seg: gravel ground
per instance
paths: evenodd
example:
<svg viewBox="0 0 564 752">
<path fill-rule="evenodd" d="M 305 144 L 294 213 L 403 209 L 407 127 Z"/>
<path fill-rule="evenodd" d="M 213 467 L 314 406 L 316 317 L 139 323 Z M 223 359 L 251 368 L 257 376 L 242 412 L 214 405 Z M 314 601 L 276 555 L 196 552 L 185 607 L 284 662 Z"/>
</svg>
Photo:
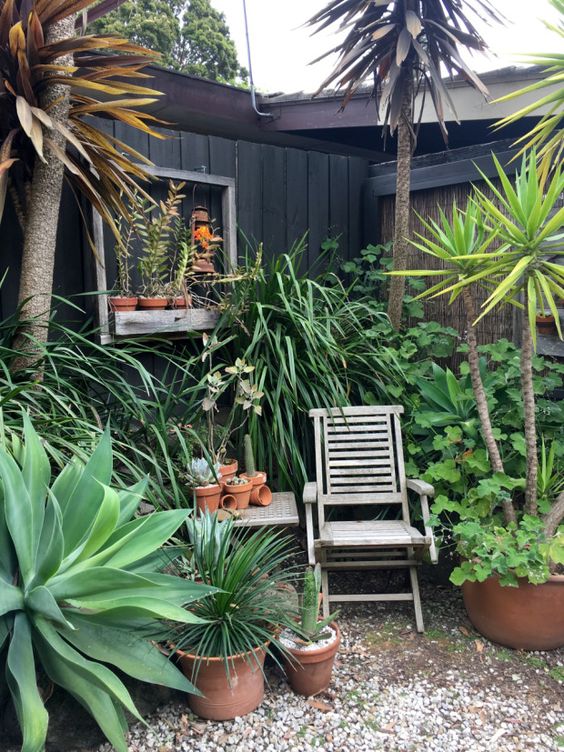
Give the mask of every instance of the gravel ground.
<svg viewBox="0 0 564 752">
<path fill-rule="evenodd" d="M 475 633 L 467 621 L 458 589 L 430 584 L 423 587 L 426 635 L 415 634 L 411 608 L 403 604 L 368 604 L 345 606 L 339 619 L 343 637 L 330 691 L 309 700 L 293 694 L 277 667 L 267 667 L 268 688 L 262 707 L 247 716 L 223 723 L 202 721 L 191 714 L 186 703 L 165 706 L 149 720 L 150 730 L 140 725 L 131 728 L 129 752 L 218 752 L 222 751 L 301 752 L 312 750 L 348 752 L 493 752 L 551 752 L 564 747 L 564 650 L 544 653 L 517 653 L 492 645 Z M 97 752 L 110 752 L 110 747 L 104 744 Z"/>
</svg>

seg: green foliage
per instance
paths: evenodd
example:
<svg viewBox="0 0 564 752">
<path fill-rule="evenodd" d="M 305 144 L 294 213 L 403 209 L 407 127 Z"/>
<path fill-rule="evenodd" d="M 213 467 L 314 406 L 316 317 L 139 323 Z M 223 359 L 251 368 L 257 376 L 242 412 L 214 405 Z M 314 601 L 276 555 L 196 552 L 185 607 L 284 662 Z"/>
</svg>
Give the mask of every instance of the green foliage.
<svg viewBox="0 0 564 752">
<path fill-rule="evenodd" d="M 2 488 L 0 507 L 0 637 L 0 668 L 5 676 L 23 734 L 22 752 L 40 752 L 44 749 L 49 717 L 44 705 L 46 686 L 36 667 L 40 667 L 50 681 L 66 690 L 90 712 L 116 751 L 125 752 L 126 711 L 138 719 L 142 719 L 124 683 L 106 664 L 145 682 L 162 684 L 188 692 L 195 689 L 147 638 L 162 628 L 162 620 L 192 624 L 201 620 L 182 607 L 211 592 L 209 588 L 157 571 L 164 564 L 158 551 L 184 521 L 187 512 L 169 511 L 132 519 L 142 499 L 146 480 L 122 491 L 112 487 L 112 447 L 108 428 L 85 463 L 75 458 L 52 480 L 49 458 L 27 415 L 23 414 L 23 442 L 2 437 L 0 449 L 0 477 Z"/>
<path fill-rule="evenodd" d="M 238 62 L 235 44 L 231 38 L 224 14 L 214 9 L 209 0 L 127 0 L 118 9 L 96 21 L 92 26 L 98 33 L 119 35 L 162 54 L 164 65 L 179 71 L 215 80 L 231 83 L 246 81 L 248 73 Z"/>
<path fill-rule="evenodd" d="M 231 672 L 230 656 L 248 653 L 261 645 L 272 655 L 272 646 L 281 647 L 275 635 L 279 627 L 290 624 L 293 618 L 281 598 L 279 587 L 288 584 L 295 576 L 294 568 L 288 563 L 295 553 L 290 537 L 263 528 L 248 535 L 242 528 L 235 528 L 232 519 L 220 522 L 214 514 L 202 523 L 188 528 L 193 548 L 191 566 L 205 584 L 217 589 L 211 596 L 192 605 L 193 614 L 204 621 L 182 625 L 177 631 L 175 641 L 179 648 L 199 657 L 218 657 L 223 658 L 227 674 Z M 248 661 L 255 660 L 250 654 Z"/>
<path fill-rule="evenodd" d="M 518 586 L 518 578 L 525 578 L 534 585 L 545 582 L 550 574 L 549 561 L 564 561 L 564 535 L 560 535 L 549 542 L 545 538 L 542 521 L 535 516 L 524 515 L 518 524 L 510 523 L 506 525 L 493 519 L 485 520 L 465 519 L 454 527 L 454 533 L 458 541 L 457 550 L 464 561 L 452 572 L 451 581 L 458 586 L 466 581 L 481 582 L 493 575 L 498 576 L 500 584 L 506 586 Z"/>
<path fill-rule="evenodd" d="M 247 476 L 253 477 L 257 474 L 256 470 L 256 466 L 251 436 L 248 434 L 244 434 L 244 448 L 245 468 L 245 472 Z"/>
<path fill-rule="evenodd" d="M 251 415 L 247 431 L 252 438 L 257 466 L 268 472 L 281 488 L 291 488 L 300 494 L 312 465 L 312 440 L 309 410 L 315 407 L 361 403 L 373 396 L 389 401 L 389 386 L 404 383 L 393 350 L 386 347 L 385 334 L 374 327 L 387 320 L 372 299 L 353 297 L 337 276 L 331 273 L 316 275 L 314 270 L 307 270 L 303 244 L 299 244 L 288 253 L 274 258 L 266 268 L 258 267 L 254 276 L 248 275 L 235 287 L 216 329 L 217 339 L 229 340 L 224 361 L 231 361 L 235 355 L 255 365 L 255 381 L 263 394 L 263 418 Z M 247 266 L 252 269 L 256 261 L 249 256 Z"/>
</svg>

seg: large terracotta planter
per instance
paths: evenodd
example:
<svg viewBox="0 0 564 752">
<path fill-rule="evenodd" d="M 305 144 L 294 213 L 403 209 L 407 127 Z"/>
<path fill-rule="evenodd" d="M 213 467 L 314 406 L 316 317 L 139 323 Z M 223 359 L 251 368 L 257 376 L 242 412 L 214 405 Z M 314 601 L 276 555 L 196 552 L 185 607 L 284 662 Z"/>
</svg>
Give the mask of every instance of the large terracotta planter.
<svg viewBox="0 0 564 752">
<path fill-rule="evenodd" d="M 307 651 L 287 648 L 296 661 L 285 660 L 285 668 L 288 680 L 292 688 L 296 693 L 306 696 L 310 696 L 320 693 L 329 687 L 331 680 L 335 656 L 341 643 L 341 634 L 337 623 L 332 621 L 330 625 L 336 632 L 336 639 L 328 646 Z"/>
<path fill-rule="evenodd" d="M 256 709 L 262 702 L 264 695 L 264 684 L 263 667 L 265 656 L 264 647 L 255 648 L 254 655 L 250 653 L 229 657 L 230 679 L 227 675 L 225 663 L 222 658 L 204 658 L 196 667 L 196 656 L 178 650 L 179 664 L 187 678 L 192 681 L 203 696 L 189 695 L 188 700 L 191 710 L 202 718 L 213 720 L 227 720 L 242 716 Z M 198 673 L 194 674 L 195 665 Z"/>
<path fill-rule="evenodd" d="M 222 489 L 219 484 L 211 484 L 213 485 L 198 487 L 194 489 L 197 506 L 201 513 L 204 513 L 206 509 L 211 513 L 215 512 L 219 508 Z"/>
<path fill-rule="evenodd" d="M 546 650 L 564 647 L 564 575 L 554 575 L 545 584 L 533 585 L 524 579 L 519 579 L 519 587 L 501 587 L 496 577 L 492 577 L 481 583 L 475 582 L 465 582 L 462 587 L 465 606 L 470 620 L 475 628 L 488 639 L 511 648 L 527 650 Z"/>
</svg>

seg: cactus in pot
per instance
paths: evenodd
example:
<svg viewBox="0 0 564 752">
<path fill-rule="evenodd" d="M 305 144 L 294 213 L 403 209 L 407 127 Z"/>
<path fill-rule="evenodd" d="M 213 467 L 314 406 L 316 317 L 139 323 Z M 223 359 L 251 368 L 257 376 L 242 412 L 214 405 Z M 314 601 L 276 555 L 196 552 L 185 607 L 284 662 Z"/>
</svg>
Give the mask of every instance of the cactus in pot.
<svg viewBox="0 0 564 752">
<path fill-rule="evenodd" d="M 268 506 L 272 501 L 272 493 L 266 485 L 267 476 L 265 472 L 256 470 L 254 454 L 251 438 L 249 434 L 245 434 L 244 441 L 245 473 L 240 474 L 242 478 L 250 480 L 253 485 L 250 498 L 250 503 L 260 506 Z"/>
</svg>

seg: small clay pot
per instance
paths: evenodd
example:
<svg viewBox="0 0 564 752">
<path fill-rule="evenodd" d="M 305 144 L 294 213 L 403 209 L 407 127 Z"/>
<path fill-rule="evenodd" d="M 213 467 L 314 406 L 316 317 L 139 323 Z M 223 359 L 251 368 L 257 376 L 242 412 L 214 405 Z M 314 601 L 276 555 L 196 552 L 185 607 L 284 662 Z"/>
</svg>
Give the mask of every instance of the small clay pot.
<svg viewBox="0 0 564 752">
<path fill-rule="evenodd" d="M 197 506 L 200 512 L 204 513 L 206 509 L 211 513 L 215 512 L 219 508 L 222 489 L 219 484 L 213 484 L 208 486 L 196 487 L 194 490 Z"/>
<path fill-rule="evenodd" d="M 112 312 L 130 312 L 136 310 L 139 298 L 130 296 L 109 296 L 109 307 Z"/>
<path fill-rule="evenodd" d="M 220 500 L 220 508 L 229 511 L 236 511 L 238 508 L 238 502 L 237 498 L 233 495 L 229 493 L 223 493 Z"/>
<path fill-rule="evenodd" d="M 252 652 L 227 658 L 230 676 L 228 676 L 224 659 L 218 657 L 204 658 L 199 661 L 196 656 L 177 650 L 180 666 L 186 677 L 195 684 L 203 696 L 188 695 L 188 702 L 192 711 L 202 718 L 213 720 L 228 720 L 245 715 L 259 707 L 264 697 L 264 681 L 263 668 L 265 656 L 265 647 L 258 647 Z"/>
<path fill-rule="evenodd" d="M 232 485 L 225 483 L 223 487 L 226 495 L 233 496 L 237 501 L 237 509 L 244 509 L 248 508 L 250 500 L 251 492 L 253 489 L 253 485 L 250 479 L 247 483 L 238 485 Z"/>
<path fill-rule="evenodd" d="M 138 297 L 138 303 L 140 310 L 162 310 L 166 309 L 168 302 L 166 298 L 162 297 Z"/>
<path fill-rule="evenodd" d="M 182 295 L 169 299 L 169 307 L 172 309 L 184 309 L 192 307 L 192 298 L 189 293 L 186 297 Z"/>
<path fill-rule="evenodd" d="M 273 495 L 271 489 L 267 485 L 259 486 L 251 492 L 251 498 L 250 503 L 256 506 L 266 507 L 270 505 L 273 499 Z"/>
<path fill-rule="evenodd" d="M 232 479 L 237 474 L 238 468 L 238 461 L 229 459 L 225 464 L 221 465 L 219 470 L 221 477 L 222 484 L 225 485 L 225 481 Z"/>
<path fill-rule="evenodd" d="M 551 335 L 557 332 L 554 315 L 545 316 L 541 315 L 536 315 L 536 324 L 538 333 L 542 335 Z"/>
<path fill-rule="evenodd" d="M 251 492 L 250 502 L 255 505 L 264 506 L 259 501 L 259 489 L 266 484 L 267 478 L 266 472 L 258 471 L 255 476 L 249 476 L 245 473 L 241 473 L 240 477 L 250 480 L 253 484 L 253 488 Z"/>
<path fill-rule="evenodd" d="M 539 651 L 564 647 L 564 575 L 552 575 L 546 583 L 534 585 L 523 579 L 518 580 L 518 587 L 501 586 L 497 577 L 491 577 L 482 582 L 465 582 L 462 587 L 464 602 L 470 621 L 477 630 L 488 639 L 513 649 Z"/>
<path fill-rule="evenodd" d="M 336 631 L 336 638 L 330 645 L 316 649 L 306 650 L 287 648 L 295 660 L 292 662 L 286 658 L 285 665 L 286 675 L 293 690 L 298 694 L 309 696 L 315 695 L 327 689 L 330 685 L 335 657 L 341 642 L 341 634 L 337 622 L 331 622 L 330 626 Z"/>
</svg>

